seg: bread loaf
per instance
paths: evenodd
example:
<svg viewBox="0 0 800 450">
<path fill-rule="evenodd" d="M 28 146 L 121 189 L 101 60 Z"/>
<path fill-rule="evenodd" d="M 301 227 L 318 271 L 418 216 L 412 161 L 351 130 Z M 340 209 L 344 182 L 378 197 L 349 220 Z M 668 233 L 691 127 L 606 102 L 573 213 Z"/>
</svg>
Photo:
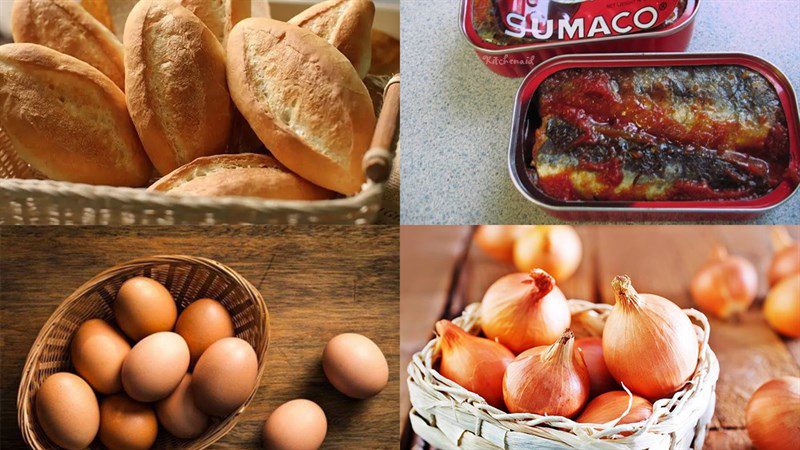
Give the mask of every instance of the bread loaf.
<svg viewBox="0 0 800 450">
<path fill-rule="evenodd" d="M 348 60 L 330 44 L 310 31 L 287 23 L 265 18 L 249 18 L 235 26 L 228 38 L 228 80 L 232 97 L 238 108 L 261 140 L 278 160 L 294 172 L 317 185 L 348 195 L 358 192 L 365 179 L 361 166 L 363 155 L 367 151 L 375 125 L 375 116 L 367 89 Z"/>
<path fill-rule="evenodd" d="M 219 155 L 199 158 L 192 162 L 175 170 L 152 185 L 148 190 L 163 192 L 173 195 L 208 196 L 246 196 L 273 199 L 298 200 L 318 200 L 334 198 L 335 193 L 316 186 L 291 172 L 273 158 L 262 154 L 243 153 L 232 155 Z"/>
<path fill-rule="evenodd" d="M 235 24 L 251 15 L 251 5 L 250 0 L 179 0 L 182 5 L 194 13 L 212 32 L 217 38 L 220 43 L 224 43 L 230 30 Z"/>
<path fill-rule="evenodd" d="M 77 0 L 83 8 L 103 25 L 110 31 L 116 35 L 116 30 L 110 8 L 106 0 Z"/>
<path fill-rule="evenodd" d="M 132 8 L 140 0 L 78 0 L 83 7 L 115 34 L 119 40 L 122 40 L 125 22 Z"/>
<path fill-rule="evenodd" d="M 290 19 L 289 23 L 308 29 L 329 42 L 347 57 L 356 69 L 361 79 L 366 75 L 371 65 L 371 32 L 375 11 L 374 3 L 370 0 L 327 0 L 316 4 Z"/>
<path fill-rule="evenodd" d="M 0 125 L 12 143 L 17 154 L 34 168 L 53 180 L 120 186 L 144 186 L 152 173 L 152 168 L 143 150 L 127 112 L 124 94 L 110 79 L 88 64 L 75 58 L 37 44 L 7 44 L 0 47 Z"/>
<path fill-rule="evenodd" d="M 376 75 L 392 75 L 400 72 L 400 44 L 399 40 L 377 29 L 373 29 L 371 38 L 372 52 L 371 67 L 370 65 L 369 74 Z"/>
<path fill-rule="evenodd" d="M 123 46 L 113 33 L 79 5 L 71 0 L 14 0 L 11 15 L 12 34 L 15 42 L 40 44 L 77 58 L 91 65 L 107 76 L 118 86 L 124 90 Z"/>
<path fill-rule="evenodd" d="M 226 82 L 224 50 L 214 35 L 196 16 L 173 0 L 142 0 L 132 10 L 126 23 L 124 37 L 128 109 L 147 153 L 160 173 L 165 174 L 199 157 L 222 153 L 226 150 L 232 119 L 232 107 Z"/>
</svg>

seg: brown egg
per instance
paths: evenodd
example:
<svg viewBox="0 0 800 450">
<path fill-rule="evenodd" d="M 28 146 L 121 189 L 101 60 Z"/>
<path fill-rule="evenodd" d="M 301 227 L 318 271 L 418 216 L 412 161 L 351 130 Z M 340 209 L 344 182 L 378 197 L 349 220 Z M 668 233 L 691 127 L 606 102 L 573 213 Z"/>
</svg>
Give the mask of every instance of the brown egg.
<svg viewBox="0 0 800 450">
<path fill-rule="evenodd" d="M 298 399 L 287 402 L 275 409 L 265 422 L 263 428 L 263 448 L 273 450 L 316 450 L 322 445 L 327 431 L 327 421 L 323 410 L 314 402 L 303 399 Z"/>
<path fill-rule="evenodd" d="M 143 339 L 132 348 L 125 360 L 122 367 L 122 382 L 125 392 L 134 399 L 143 402 L 153 402 L 167 397 L 178 385 L 188 369 L 189 363 L 189 350 L 184 340 L 178 334 L 170 332 L 158 332 Z"/>
<path fill-rule="evenodd" d="M 99 429 L 99 410 L 96 397 L 88 383 L 78 376 L 67 372 L 61 372 L 49 376 L 41 385 L 36 395 L 35 402 L 37 420 L 47 436 L 57 445 L 66 449 L 85 449 L 94 439 Z"/>
<path fill-rule="evenodd" d="M 176 437 L 183 439 L 188 439 L 196 437 L 203 433 L 208 426 L 209 418 L 206 414 L 199 410 L 196 405 L 190 391 L 190 386 L 192 375 L 187 373 L 183 378 L 177 388 L 166 398 L 160 401 L 156 405 L 156 411 L 160 422 L 166 430 Z"/>
<path fill-rule="evenodd" d="M 80 326 L 71 343 L 71 358 L 77 373 L 82 377 L 98 392 L 104 394 L 112 394 L 122 391 L 121 376 L 122 364 L 131 347 L 124 337 L 108 323 L 100 319 L 92 319 L 85 322 Z"/>
<path fill-rule="evenodd" d="M 172 331 L 177 315 L 177 308 L 171 294 L 163 285 L 152 279 L 144 277 L 136 277 L 125 281 L 119 290 L 113 307 L 117 323 L 126 335 L 136 342 L 151 334 L 162 331 Z"/>
<path fill-rule="evenodd" d="M 234 336 L 234 327 L 232 318 L 225 307 L 220 303 L 214 300 L 206 298 L 197 300 L 184 309 L 178 318 L 175 328 L 175 332 L 181 335 L 186 341 L 190 351 L 191 359 L 191 364 L 196 363 L 202 353 L 213 343 L 223 338 Z"/>
<path fill-rule="evenodd" d="M 385 357 L 378 346 L 370 339 L 362 335 L 351 333 L 343 333 L 330 340 L 323 351 L 323 369 L 328 379 L 335 388 L 347 396 L 359 399 L 364 399 L 378 394 L 388 383 L 388 365 Z"/>
<path fill-rule="evenodd" d="M 257 383 L 258 362 L 255 352 L 248 342 L 238 338 L 231 337 L 219 340 L 210 346 L 200 357 L 195 367 L 191 389 L 194 398 L 198 407 L 207 414 L 219 417 L 224 417 L 237 410 L 249 397 Z"/>
<path fill-rule="evenodd" d="M 147 450 L 155 443 L 158 432 L 158 423 L 155 413 L 150 405 L 138 402 L 123 394 L 117 394 L 105 398 L 100 404 L 100 421 L 99 440 L 110 450 Z"/>
</svg>

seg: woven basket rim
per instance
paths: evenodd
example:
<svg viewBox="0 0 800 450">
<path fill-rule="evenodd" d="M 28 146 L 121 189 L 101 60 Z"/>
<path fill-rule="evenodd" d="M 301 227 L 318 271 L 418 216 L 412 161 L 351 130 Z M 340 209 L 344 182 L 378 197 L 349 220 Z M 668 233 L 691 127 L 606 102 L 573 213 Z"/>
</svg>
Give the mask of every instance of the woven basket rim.
<svg viewBox="0 0 800 450">
<path fill-rule="evenodd" d="M 237 272 L 226 265 L 209 258 L 177 254 L 172 255 L 159 255 L 137 258 L 115 265 L 100 272 L 77 288 L 58 305 L 41 328 L 30 349 L 24 365 L 17 395 L 17 421 L 24 440 L 32 448 L 45 448 L 39 444 L 38 439 L 32 431 L 32 424 L 36 419 L 32 403 L 34 396 L 28 395 L 43 348 L 44 343 L 55 326 L 73 306 L 78 304 L 81 298 L 97 286 L 122 273 L 148 267 L 174 263 L 196 265 L 200 265 L 227 277 L 247 291 L 247 295 L 255 301 L 255 306 L 263 316 L 263 320 L 258 325 L 264 337 L 262 345 L 254 349 L 258 358 L 257 382 L 247 399 L 238 409 L 214 425 L 213 433 L 200 442 L 193 442 L 193 448 L 202 449 L 211 445 L 226 435 L 236 424 L 257 393 L 260 386 L 260 382 L 267 368 L 267 356 L 271 332 L 268 307 L 262 295 L 251 283 Z"/>
<path fill-rule="evenodd" d="M 289 200 L 265 199 L 256 197 L 228 196 L 209 197 L 203 196 L 184 196 L 170 195 L 164 192 L 156 192 L 138 188 L 104 186 L 60 181 L 12 178 L 0 178 L 0 191 L 20 191 L 47 194 L 55 196 L 80 196 L 86 198 L 100 198 L 125 202 L 137 202 L 153 204 L 170 208 L 186 208 L 203 210 L 212 209 L 224 209 L 230 207 L 242 207 L 259 211 L 275 209 L 296 210 L 306 210 L 312 207 L 316 210 L 332 210 L 340 208 L 351 208 L 363 206 L 369 198 L 382 195 L 385 183 L 366 182 L 362 190 L 352 196 L 333 199 L 308 201 L 304 200 Z"/>
<path fill-rule="evenodd" d="M 710 326 L 705 314 L 690 308 L 682 310 L 702 333 L 698 340 L 700 346 L 697 368 L 687 384 L 671 397 L 654 402 L 654 413 L 645 421 L 623 425 L 579 423 L 562 416 L 545 416 L 534 414 L 508 413 L 489 405 L 480 397 L 441 375 L 433 366 L 438 359 L 440 337 L 436 336 L 427 343 L 422 350 L 414 354 L 407 368 L 408 384 L 424 385 L 429 390 L 435 391 L 443 403 L 449 401 L 449 406 L 480 420 L 493 423 L 507 432 L 518 432 L 542 436 L 541 429 L 563 434 L 566 433 L 581 439 L 602 439 L 603 443 L 614 442 L 630 442 L 652 431 L 669 428 L 681 418 L 680 414 L 684 405 L 698 395 L 705 388 L 710 387 L 714 392 L 719 372 L 719 365 L 715 354 L 708 344 Z M 452 322 L 469 333 L 476 334 L 481 330 L 478 322 L 480 302 L 468 304 L 460 316 Z M 569 299 L 571 316 L 592 310 L 604 322 L 613 305 L 592 302 L 576 299 Z M 412 411 L 412 415 L 417 406 L 412 395 Z M 618 437 L 622 433 L 632 433 L 625 437 Z M 453 398 L 453 394 L 462 400 Z"/>
<path fill-rule="evenodd" d="M 101 199 L 152 204 L 168 208 L 186 208 L 198 210 L 223 209 L 230 207 L 241 207 L 258 211 L 281 210 L 324 213 L 336 213 L 343 209 L 354 209 L 366 207 L 372 199 L 382 197 L 386 181 L 380 182 L 373 181 L 367 176 L 361 190 L 355 195 L 326 200 L 282 200 L 237 196 L 220 196 L 216 197 L 171 195 L 165 192 L 149 191 L 143 188 L 117 187 L 60 181 L 17 178 L 0 178 L 0 195 L 3 191 L 26 192 L 51 195 L 56 197 L 75 195 L 90 199 Z M 393 76 L 387 81 L 383 91 L 385 95 L 390 86 L 401 83 L 400 73 Z M 396 147 L 389 153 L 390 163 L 394 163 Z M 369 155 L 369 150 L 364 155 L 362 163 L 366 162 Z M 367 175 L 366 167 L 362 166 L 363 173 Z"/>
</svg>

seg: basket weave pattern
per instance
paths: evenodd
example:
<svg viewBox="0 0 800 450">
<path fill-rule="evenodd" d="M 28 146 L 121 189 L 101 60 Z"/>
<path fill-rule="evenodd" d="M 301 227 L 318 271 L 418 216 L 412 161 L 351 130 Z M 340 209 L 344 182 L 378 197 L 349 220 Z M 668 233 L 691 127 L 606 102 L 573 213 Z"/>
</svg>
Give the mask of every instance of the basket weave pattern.
<svg viewBox="0 0 800 450">
<path fill-rule="evenodd" d="M 614 426 L 613 422 L 600 426 L 579 423 L 561 416 L 544 416 L 533 414 L 507 413 L 489 405 L 479 396 L 470 392 L 441 375 L 436 369 L 440 353 L 439 337 L 434 338 L 419 352 L 414 355 L 408 367 L 408 383 L 412 408 L 410 415 L 413 430 L 434 447 L 445 449 L 515 450 L 520 449 L 668 449 L 701 449 L 715 405 L 715 388 L 719 372 L 719 366 L 715 355 L 708 345 L 710 327 L 704 315 L 692 309 L 683 310 L 695 325 L 700 345 L 700 353 L 696 371 L 685 387 L 668 399 L 660 399 L 654 403 L 652 416 L 643 423 Z M 573 321 L 571 327 L 578 337 L 600 335 L 611 306 L 579 300 L 569 300 Z M 453 322 L 472 334 L 479 334 L 479 303 L 473 303 Z M 622 433 L 633 433 L 622 437 Z"/>
<path fill-rule="evenodd" d="M 25 441 L 32 449 L 39 450 L 57 448 L 46 436 L 35 417 L 35 396 L 42 382 L 49 376 L 57 372 L 66 371 L 75 372 L 70 360 L 70 341 L 80 325 L 89 319 L 100 318 L 113 323 L 114 317 L 112 308 L 118 289 L 125 280 L 137 276 L 154 278 L 168 288 L 181 310 L 197 299 L 208 297 L 220 301 L 233 318 L 235 335 L 252 345 L 258 357 L 258 380 L 266 370 L 266 358 L 269 339 L 269 316 L 264 300 L 256 288 L 230 268 L 209 259 L 185 256 L 158 256 L 132 261 L 104 271 L 80 287 L 61 303 L 42 328 L 29 353 L 23 371 L 17 398 L 18 423 Z M 252 400 L 258 388 L 258 383 L 246 402 L 235 412 L 223 419 L 214 421 L 200 437 L 183 441 L 161 430 L 153 449 L 202 449 L 214 443 L 232 429 Z M 96 443 L 89 448 L 104 448 Z"/>
<path fill-rule="evenodd" d="M 360 192 L 353 196 L 331 200 L 307 201 L 274 200 L 240 197 L 192 197 L 168 195 L 160 192 L 148 192 L 143 189 L 123 188 L 44 180 L 43 176 L 18 157 L 7 135 L 0 128 L 0 225 L 207 225 L 230 224 L 289 224 L 344 223 L 360 225 L 374 222 L 380 209 L 384 191 L 384 183 L 367 179 Z M 390 166 L 397 143 L 395 139 L 392 149 L 382 149 Z M 391 85 L 400 83 L 400 75 L 395 75 L 384 86 L 384 94 Z"/>
</svg>

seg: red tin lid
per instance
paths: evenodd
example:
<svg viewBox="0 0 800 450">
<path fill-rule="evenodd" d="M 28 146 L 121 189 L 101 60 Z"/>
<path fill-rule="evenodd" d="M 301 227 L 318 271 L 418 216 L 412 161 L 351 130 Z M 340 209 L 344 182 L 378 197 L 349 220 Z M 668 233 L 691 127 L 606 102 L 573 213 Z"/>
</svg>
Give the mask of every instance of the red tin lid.
<svg viewBox="0 0 800 450">
<path fill-rule="evenodd" d="M 462 0 L 462 29 L 472 44 L 482 50 L 515 50 L 521 47 L 534 48 L 541 46 L 564 45 L 583 40 L 606 40 L 624 38 L 634 38 L 655 33 L 666 33 L 678 29 L 691 20 L 696 11 L 698 0 L 643 0 L 629 1 L 593 0 Z"/>
</svg>

